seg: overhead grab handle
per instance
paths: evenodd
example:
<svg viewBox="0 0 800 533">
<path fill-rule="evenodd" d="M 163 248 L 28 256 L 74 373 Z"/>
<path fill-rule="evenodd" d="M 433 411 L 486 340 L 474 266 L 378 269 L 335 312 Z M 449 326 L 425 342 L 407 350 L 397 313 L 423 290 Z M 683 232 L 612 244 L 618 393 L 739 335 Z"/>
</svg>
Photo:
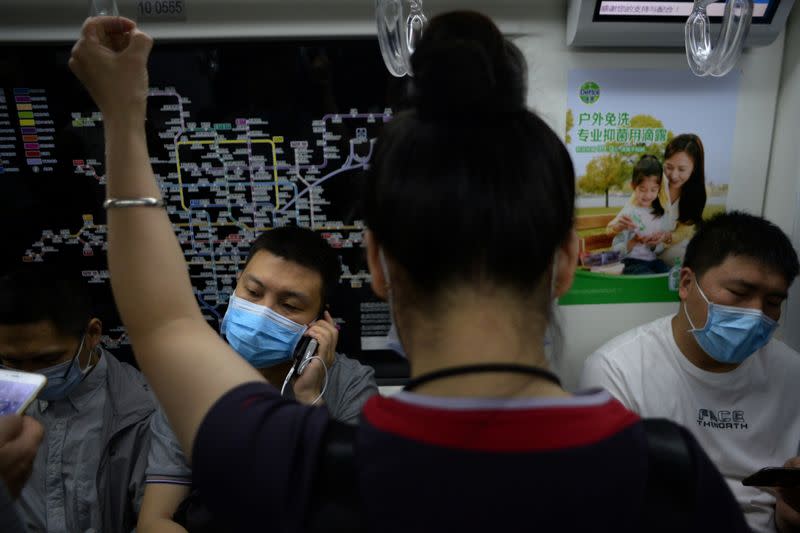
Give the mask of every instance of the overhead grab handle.
<svg viewBox="0 0 800 533">
<path fill-rule="evenodd" d="M 376 19 L 379 44 L 386 65 L 391 74 L 397 77 L 402 77 L 406 75 L 413 75 L 411 64 L 411 57 L 428 21 L 422 9 L 422 0 L 376 0 Z"/>
<path fill-rule="evenodd" d="M 685 32 L 686 53 L 689 66 L 693 73 L 698 76 L 713 76 L 720 77 L 726 75 L 737 63 L 742 53 L 745 40 L 749 31 L 752 20 L 753 8 L 753 0 L 727 0 L 725 7 L 723 23 L 715 46 L 711 44 L 711 26 L 707 11 L 708 5 L 713 4 L 715 0 L 695 0 L 693 10 L 686 23 Z"/>
<path fill-rule="evenodd" d="M 119 11 L 115 0 L 89 0 L 89 16 L 119 16 Z"/>
</svg>

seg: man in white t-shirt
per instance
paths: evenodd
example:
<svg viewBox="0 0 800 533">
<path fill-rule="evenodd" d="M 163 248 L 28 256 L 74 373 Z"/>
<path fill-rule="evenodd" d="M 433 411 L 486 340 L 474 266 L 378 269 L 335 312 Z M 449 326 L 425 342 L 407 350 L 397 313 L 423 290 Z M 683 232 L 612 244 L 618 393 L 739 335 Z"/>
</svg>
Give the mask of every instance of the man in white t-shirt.
<svg viewBox="0 0 800 533">
<path fill-rule="evenodd" d="M 800 488 L 769 490 L 742 486 L 741 479 L 766 466 L 800 466 L 800 355 L 778 340 L 771 340 L 790 286 L 800 270 L 797 253 L 782 230 L 760 217 L 735 212 L 720 215 L 705 223 L 688 245 L 679 287 L 681 303 L 678 313 L 636 328 L 610 341 L 587 359 L 581 380 L 581 387 L 605 387 L 626 406 L 644 417 L 667 418 L 688 427 L 728 481 L 754 532 L 800 531 Z"/>
</svg>

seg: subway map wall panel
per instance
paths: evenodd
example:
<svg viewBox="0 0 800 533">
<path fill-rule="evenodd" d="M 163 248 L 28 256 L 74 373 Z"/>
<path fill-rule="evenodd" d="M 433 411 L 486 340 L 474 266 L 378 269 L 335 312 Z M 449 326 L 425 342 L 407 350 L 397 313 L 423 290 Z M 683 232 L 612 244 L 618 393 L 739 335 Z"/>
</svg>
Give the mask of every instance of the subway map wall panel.
<svg viewBox="0 0 800 533">
<path fill-rule="evenodd" d="M 386 305 L 373 297 L 362 249 L 364 224 L 358 209 L 358 193 L 364 169 L 369 165 L 381 127 L 393 117 L 394 94 L 404 94 L 402 82 L 388 79 L 374 40 L 332 40 L 327 41 L 190 44 L 157 44 L 151 57 L 147 131 L 151 162 L 187 263 L 197 299 L 211 325 L 218 326 L 253 237 L 264 231 L 287 225 L 302 225 L 320 233 L 340 253 L 341 279 L 330 303 L 332 312 L 341 327 L 340 350 L 375 366 L 380 376 L 402 375 L 405 365 L 382 348 L 389 321 Z M 66 67 L 70 45 L 0 46 L 0 218 L 6 234 L 1 270 L 36 262 L 52 262 L 83 278 L 105 323 L 106 344 L 125 356 L 127 341 L 111 300 L 106 261 L 106 224 L 102 206 L 105 178 L 102 116 Z"/>
</svg>

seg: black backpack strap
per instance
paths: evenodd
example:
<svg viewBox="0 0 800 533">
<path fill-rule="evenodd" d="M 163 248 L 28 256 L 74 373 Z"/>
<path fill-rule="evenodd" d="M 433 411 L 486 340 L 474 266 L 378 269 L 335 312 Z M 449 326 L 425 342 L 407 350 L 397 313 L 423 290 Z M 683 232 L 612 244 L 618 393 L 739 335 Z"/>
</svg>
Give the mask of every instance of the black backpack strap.
<svg viewBox="0 0 800 533">
<path fill-rule="evenodd" d="M 364 530 L 361 510 L 355 459 L 356 427 L 333 420 L 329 424 L 325 434 L 315 482 L 315 487 L 311 497 L 310 507 L 311 511 L 307 529 L 312 532 L 337 533 L 356 533 Z"/>
<path fill-rule="evenodd" d="M 648 448 L 648 474 L 645 497 L 645 516 L 648 521 L 649 531 L 665 531 L 673 532 L 690 530 L 695 513 L 696 491 L 695 479 L 696 475 L 694 461 L 688 444 L 679 425 L 664 419 L 642 419 Z"/>
<path fill-rule="evenodd" d="M 193 488 L 190 493 L 180 504 L 173 515 L 172 520 L 184 528 L 190 533 L 224 533 L 228 530 L 227 526 L 214 518 L 202 496 L 198 489 Z"/>
</svg>

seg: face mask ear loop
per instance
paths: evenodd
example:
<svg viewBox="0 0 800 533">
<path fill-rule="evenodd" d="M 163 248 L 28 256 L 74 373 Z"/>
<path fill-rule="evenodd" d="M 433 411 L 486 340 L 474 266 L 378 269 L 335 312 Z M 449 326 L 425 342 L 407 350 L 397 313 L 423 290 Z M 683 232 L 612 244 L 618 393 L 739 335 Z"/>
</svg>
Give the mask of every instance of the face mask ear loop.
<svg viewBox="0 0 800 533">
<path fill-rule="evenodd" d="M 90 371 L 96 366 L 99 361 L 101 354 L 99 345 L 94 347 L 90 354 L 89 360 L 86 369 L 81 371 L 84 376 L 89 374 Z"/>
<path fill-rule="evenodd" d="M 707 305 L 707 309 L 710 310 L 711 303 L 699 285 L 696 277 L 694 277 L 693 281 L 699 292 L 702 297 Z M 688 332 L 698 331 L 688 313 L 687 305 L 683 302 L 682 306 L 686 317 L 690 324 L 691 328 Z M 707 312 L 707 322 L 708 320 L 708 310 Z"/>
<path fill-rule="evenodd" d="M 72 359 L 70 363 L 65 370 L 64 374 L 62 375 L 62 379 L 66 377 L 69 373 L 71 369 L 72 365 L 76 364 L 77 361 L 79 371 L 84 372 L 80 367 L 80 363 L 79 358 L 83 348 L 85 341 L 85 333 L 81 339 L 79 347 L 75 355 Z"/>
<path fill-rule="evenodd" d="M 379 259 L 383 273 L 385 278 L 387 291 L 389 292 L 389 296 L 391 297 L 391 283 L 388 266 L 383 249 L 379 247 Z"/>
<path fill-rule="evenodd" d="M 694 278 L 694 282 L 700 293 L 703 298 L 707 304 L 707 305 L 711 305 L 711 303 L 700 286 L 699 285 L 696 278 Z"/>
<path fill-rule="evenodd" d="M 394 313 L 392 291 L 391 281 L 389 273 L 388 264 L 386 260 L 385 255 L 382 248 L 379 248 L 379 258 L 381 265 L 382 271 L 384 275 L 386 283 L 388 305 L 389 305 L 390 316 L 392 323 L 396 325 L 396 319 Z M 398 339 L 399 337 L 399 331 L 398 333 Z"/>
<path fill-rule="evenodd" d="M 558 250 L 553 257 L 553 263 L 551 275 L 550 298 L 552 302 L 556 300 L 557 281 L 558 271 Z"/>
</svg>

